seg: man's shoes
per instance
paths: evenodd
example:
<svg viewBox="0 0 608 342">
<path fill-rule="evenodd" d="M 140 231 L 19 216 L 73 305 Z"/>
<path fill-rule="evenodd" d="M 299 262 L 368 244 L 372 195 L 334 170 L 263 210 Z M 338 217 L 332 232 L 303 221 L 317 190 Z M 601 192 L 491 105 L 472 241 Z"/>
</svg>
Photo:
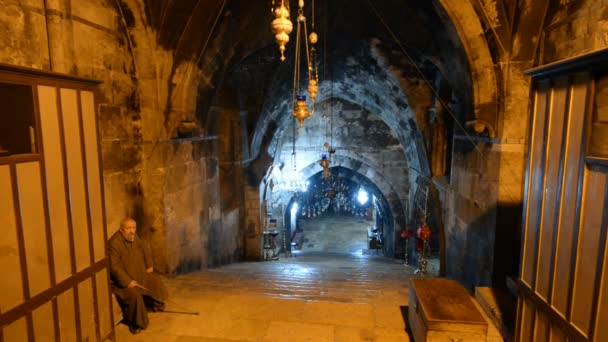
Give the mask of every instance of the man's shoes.
<svg viewBox="0 0 608 342">
<path fill-rule="evenodd" d="M 131 327 L 130 325 L 129 330 L 132 334 L 138 334 L 144 330 L 137 327 Z"/>
<path fill-rule="evenodd" d="M 165 304 L 160 302 L 155 302 L 153 306 L 151 307 L 151 311 L 156 312 L 160 312 L 165 310 Z"/>
</svg>

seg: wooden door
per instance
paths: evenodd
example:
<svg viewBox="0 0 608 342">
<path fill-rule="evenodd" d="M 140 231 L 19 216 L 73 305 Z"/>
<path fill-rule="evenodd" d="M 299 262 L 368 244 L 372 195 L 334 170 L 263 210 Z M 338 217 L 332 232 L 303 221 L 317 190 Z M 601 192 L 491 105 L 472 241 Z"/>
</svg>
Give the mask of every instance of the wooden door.
<svg viewBox="0 0 608 342">
<path fill-rule="evenodd" d="M 533 79 L 533 98 L 524 199 L 524 230 L 522 248 L 516 339 L 520 341 L 608 341 L 608 260 L 606 235 L 608 222 L 608 153 L 602 154 L 608 146 L 608 134 L 602 134 L 608 125 L 608 49 L 588 55 L 535 69 L 529 72 Z"/>
<path fill-rule="evenodd" d="M 0 341 L 98 341 L 113 337 L 113 324 L 109 279 L 98 132 L 95 111 L 94 92 L 95 82 L 28 70 L 0 67 L 0 98 L 2 91 L 24 95 L 13 105 L 0 108 L 0 120 L 5 120 L 4 128 L 16 131 L 14 137 L 1 140 L 0 169 L 0 266 L 3 272 L 0 288 Z"/>
</svg>

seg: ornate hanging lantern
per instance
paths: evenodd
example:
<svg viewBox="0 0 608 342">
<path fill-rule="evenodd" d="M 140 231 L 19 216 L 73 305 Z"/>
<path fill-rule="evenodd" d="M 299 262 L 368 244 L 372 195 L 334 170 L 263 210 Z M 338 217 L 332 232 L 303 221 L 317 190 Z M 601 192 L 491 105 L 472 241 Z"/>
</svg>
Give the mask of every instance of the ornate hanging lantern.
<svg viewBox="0 0 608 342">
<path fill-rule="evenodd" d="M 322 158 L 319 164 L 323 169 L 323 178 L 326 179 L 329 177 L 330 173 L 329 167 L 330 163 L 330 162 L 325 154 L 324 155 L 323 153 Z"/>
<path fill-rule="evenodd" d="M 299 0 L 299 5 L 297 21 L 296 44 L 295 48 L 294 67 L 293 100 L 293 118 L 299 121 L 299 127 L 303 127 L 304 120 L 314 114 L 314 100 L 311 93 L 312 110 L 309 111 L 306 102 L 306 96 L 302 95 L 300 89 L 300 85 L 301 81 L 300 76 L 300 67 L 301 62 L 300 58 L 301 52 L 301 33 L 303 33 L 305 46 L 306 62 L 309 81 L 313 78 L 312 72 L 313 68 L 310 59 L 310 55 L 308 47 L 308 41 L 306 38 L 307 33 L 306 18 L 303 13 L 304 2 L 303 0 Z M 315 98 L 318 90 L 318 86 L 311 86 L 309 83 L 309 89 L 313 89 Z"/>
<path fill-rule="evenodd" d="M 308 111 L 308 108 L 306 102 L 306 96 L 301 95 L 297 95 L 299 96 L 296 96 L 296 104 L 294 105 L 293 116 L 293 117 L 299 121 L 299 127 L 303 127 L 304 120 L 312 115 L 313 114 Z"/>
<path fill-rule="evenodd" d="M 273 0 L 273 12 L 275 19 L 271 23 L 271 29 L 275 36 L 275 40 L 279 46 L 279 48 L 281 55 L 281 61 L 285 60 L 284 52 L 285 50 L 285 46 L 289 41 L 289 34 L 293 29 L 293 25 L 290 20 L 289 9 L 289 0 L 279 0 L 275 9 Z"/>
</svg>

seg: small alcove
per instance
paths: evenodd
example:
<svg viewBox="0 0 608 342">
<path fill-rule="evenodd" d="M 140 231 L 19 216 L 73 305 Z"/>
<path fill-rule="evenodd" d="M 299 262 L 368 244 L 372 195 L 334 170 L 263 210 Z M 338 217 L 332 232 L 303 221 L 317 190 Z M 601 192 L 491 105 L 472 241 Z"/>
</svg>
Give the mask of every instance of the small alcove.
<svg viewBox="0 0 608 342">
<path fill-rule="evenodd" d="M 4 83 L 0 83 L 0 102 L 2 105 L 2 110 L 0 110 L 0 157 L 8 156 L 18 154 L 36 153 L 34 104 L 32 86 L 28 85 Z"/>
</svg>

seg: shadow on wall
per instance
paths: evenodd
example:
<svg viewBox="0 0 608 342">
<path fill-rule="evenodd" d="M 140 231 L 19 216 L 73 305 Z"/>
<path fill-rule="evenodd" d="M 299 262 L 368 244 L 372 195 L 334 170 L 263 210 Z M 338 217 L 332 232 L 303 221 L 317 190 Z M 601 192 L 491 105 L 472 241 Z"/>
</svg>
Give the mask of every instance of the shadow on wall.
<svg viewBox="0 0 608 342">
<path fill-rule="evenodd" d="M 464 234 L 463 263 L 464 267 L 462 275 L 462 280 L 466 287 L 472 289 L 476 286 L 491 286 L 491 279 L 493 262 L 495 237 L 495 232 L 493 228 L 495 225 L 496 207 L 487 210 L 474 221 L 464 228 Z"/>
<path fill-rule="evenodd" d="M 500 148 L 493 149 L 491 144 L 480 141 L 489 137 L 482 136 L 476 141 L 469 139 L 461 139 L 455 148 L 455 160 L 453 161 L 454 191 L 450 200 L 451 214 L 446 229 L 446 275 L 460 281 L 471 290 L 477 286 L 506 287 L 507 282 L 506 277 L 517 276 L 519 267 L 522 211 L 522 205 L 517 194 L 510 194 L 517 186 L 509 186 L 523 181 L 523 152 L 501 152 Z"/>
<path fill-rule="evenodd" d="M 522 218 L 523 204 L 504 204 L 499 206 L 496 211 L 496 228 L 494 248 L 494 260 L 492 276 L 492 285 L 495 287 L 505 287 L 506 277 L 517 277 L 519 273 L 522 226 Z"/>
<path fill-rule="evenodd" d="M 514 206 L 497 206 L 484 210 L 469 225 L 463 225 L 458 222 L 452 227 L 446 231 L 447 249 L 447 276 L 458 280 L 471 290 L 478 286 L 484 286 L 505 287 L 505 276 L 517 275 L 519 264 L 519 241 L 521 222 L 521 205 Z M 472 205 L 463 199 L 458 206 L 465 207 Z"/>
</svg>

